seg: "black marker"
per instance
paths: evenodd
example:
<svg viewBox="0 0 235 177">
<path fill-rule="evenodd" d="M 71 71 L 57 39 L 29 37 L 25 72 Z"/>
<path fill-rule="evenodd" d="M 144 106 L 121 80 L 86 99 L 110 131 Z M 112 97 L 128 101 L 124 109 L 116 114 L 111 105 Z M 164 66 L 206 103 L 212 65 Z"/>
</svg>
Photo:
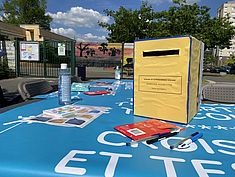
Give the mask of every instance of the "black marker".
<svg viewBox="0 0 235 177">
<path fill-rule="evenodd" d="M 157 138 L 151 139 L 146 141 L 147 144 L 152 144 L 156 142 L 167 138 L 173 136 L 177 134 L 179 132 L 171 132 L 169 133 L 163 134 L 161 135 Z"/>
</svg>

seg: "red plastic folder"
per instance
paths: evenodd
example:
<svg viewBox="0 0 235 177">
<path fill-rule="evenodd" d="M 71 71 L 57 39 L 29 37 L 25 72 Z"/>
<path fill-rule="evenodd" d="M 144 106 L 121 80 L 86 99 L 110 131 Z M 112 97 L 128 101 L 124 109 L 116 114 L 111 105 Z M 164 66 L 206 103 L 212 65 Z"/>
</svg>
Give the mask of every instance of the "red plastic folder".
<svg viewBox="0 0 235 177">
<path fill-rule="evenodd" d="M 104 90 L 99 90 L 101 91 L 87 92 L 83 92 L 84 94 L 92 96 L 95 95 L 99 95 L 108 94 L 111 92 Z"/>
<path fill-rule="evenodd" d="M 114 127 L 115 129 L 133 140 L 138 140 L 150 137 L 154 135 L 168 133 L 174 130 L 179 129 L 183 130 L 184 129 L 180 127 L 169 123 L 164 121 L 156 120 L 146 120 L 146 121 L 123 125 Z"/>
</svg>

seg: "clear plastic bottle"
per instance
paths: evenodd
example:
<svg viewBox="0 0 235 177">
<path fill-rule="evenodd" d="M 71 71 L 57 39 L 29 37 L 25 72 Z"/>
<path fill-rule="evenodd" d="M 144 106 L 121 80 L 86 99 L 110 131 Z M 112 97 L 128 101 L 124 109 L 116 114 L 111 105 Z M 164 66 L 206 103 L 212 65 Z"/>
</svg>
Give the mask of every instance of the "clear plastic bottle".
<svg viewBox="0 0 235 177">
<path fill-rule="evenodd" d="M 71 75 L 70 70 L 71 69 L 67 68 L 67 64 L 66 63 L 62 63 L 61 66 L 59 73 L 58 88 L 58 94 L 59 100 L 59 104 L 64 105 L 71 104 Z"/>
<path fill-rule="evenodd" d="M 117 67 L 116 65 L 115 74 L 115 79 L 120 80 L 121 78 L 121 72 L 118 65 Z"/>
</svg>

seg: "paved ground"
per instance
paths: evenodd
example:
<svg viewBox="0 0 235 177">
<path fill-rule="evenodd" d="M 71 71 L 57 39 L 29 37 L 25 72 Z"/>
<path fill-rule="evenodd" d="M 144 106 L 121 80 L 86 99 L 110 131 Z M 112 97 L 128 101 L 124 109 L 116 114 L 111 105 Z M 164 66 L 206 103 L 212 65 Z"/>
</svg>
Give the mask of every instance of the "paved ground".
<svg viewBox="0 0 235 177">
<path fill-rule="evenodd" d="M 204 79 L 207 80 L 213 81 L 216 82 L 233 82 L 235 85 L 235 74 L 234 77 L 231 77 L 227 76 L 229 77 L 225 76 L 204 76 Z"/>
</svg>

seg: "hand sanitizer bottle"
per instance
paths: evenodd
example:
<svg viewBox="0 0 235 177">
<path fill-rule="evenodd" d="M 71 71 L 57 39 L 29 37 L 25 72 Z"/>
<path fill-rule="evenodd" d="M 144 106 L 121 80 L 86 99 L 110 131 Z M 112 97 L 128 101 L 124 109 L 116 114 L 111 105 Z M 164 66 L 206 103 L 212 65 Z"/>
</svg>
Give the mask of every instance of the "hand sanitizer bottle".
<svg viewBox="0 0 235 177">
<path fill-rule="evenodd" d="M 70 70 L 71 69 L 67 68 L 67 64 L 66 63 L 62 63 L 61 66 L 59 73 L 58 88 L 58 94 L 59 100 L 59 104 L 64 105 L 71 104 L 71 75 Z"/>
<path fill-rule="evenodd" d="M 121 78 L 121 76 L 119 66 L 116 66 L 115 73 L 115 79 L 120 80 Z"/>
</svg>

